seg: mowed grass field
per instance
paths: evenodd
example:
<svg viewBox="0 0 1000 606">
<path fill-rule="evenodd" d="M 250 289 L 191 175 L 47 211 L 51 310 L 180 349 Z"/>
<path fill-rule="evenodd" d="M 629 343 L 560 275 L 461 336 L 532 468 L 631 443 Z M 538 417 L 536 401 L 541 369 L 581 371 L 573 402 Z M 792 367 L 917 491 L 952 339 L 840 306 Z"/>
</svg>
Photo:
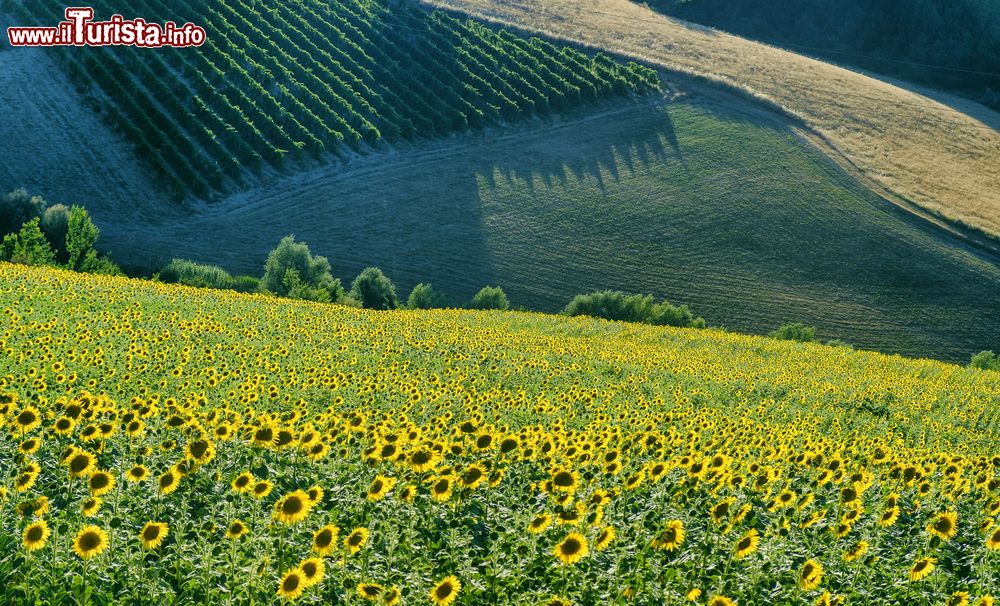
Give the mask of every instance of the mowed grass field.
<svg viewBox="0 0 1000 606">
<path fill-rule="evenodd" d="M 822 338 L 841 338 L 865 348 L 961 361 L 1000 342 L 1000 321 L 991 310 L 1000 296 L 1000 269 L 943 232 L 872 194 L 778 117 L 723 94 L 694 87 L 688 96 L 644 101 L 478 135 L 469 135 L 358 159 L 347 165 L 326 168 L 231 198 L 191 218 L 150 226 L 115 225 L 115 217 L 95 214 L 116 257 L 127 263 L 154 266 L 174 255 L 218 263 L 233 271 L 259 273 L 268 252 L 282 236 L 292 233 L 332 261 L 335 274 L 349 280 L 364 266 L 378 265 L 394 279 L 403 297 L 416 282 L 429 281 L 460 304 L 486 283 L 502 285 L 515 305 L 557 312 L 577 293 L 606 288 L 649 293 L 688 305 L 711 324 L 749 332 L 766 332 L 790 320 L 816 325 Z"/>
<path fill-rule="evenodd" d="M 998 456 L 1000 375 L 936 362 L 706 330 L 676 329 L 527 313 L 450 310 L 380 312 L 0 263 L 0 597 L 5 604 L 343 604 L 381 606 L 614 606 L 800 604 L 992 604 L 1000 572 L 1000 460 Z"/>
<path fill-rule="evenodd" d="M 521 0 L 512 2 L 491 0 L 424 0 L 430 5 L 463 11 L 479 17 L 638 58 L 679 71 L 696 74 L 733 85 L 779 105 L 808 123 L 871 178 L 902 198 L 931 211 L 995 235 L 1000 234 L 1000 115 L 974 102 L 896 82 L 891 83 L 776 48 L 666 17 L 630 0 Z"/>
</svg>

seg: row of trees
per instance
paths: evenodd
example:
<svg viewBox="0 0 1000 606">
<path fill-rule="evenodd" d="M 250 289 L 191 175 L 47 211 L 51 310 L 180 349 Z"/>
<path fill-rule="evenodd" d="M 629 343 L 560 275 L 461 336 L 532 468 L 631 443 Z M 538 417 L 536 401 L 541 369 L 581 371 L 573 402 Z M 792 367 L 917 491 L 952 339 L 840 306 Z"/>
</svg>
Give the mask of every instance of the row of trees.
<svg viewBox="0 0 1000 606">
<path fill-rule="evenodd" d="M 59 203 L 49 206 L 40 196 L 31 196 L 23 189 L 17 189 L 0 198 L 0 233 L 3 237 L 0 247 L 0 260 L 31 265 L 51 265 L 88 273 L 121 274 L 116 264 L 107 257 L 99 254 L 95 248 L 100 232 L 91 219 L 85 208 L 76 205 L 69 207 Z"/>
<path fill-rule="evenodd" d="M 434 290 L 431 284 L 421 283 L 416 285 L 405 302 L 398 298 L 395 285 L 378 267 L 365 268 L 352 282 L 348 290 L 343 287 L 340 279 L 333 276 L 331 265 L 326 257 L 312 254 L 306 243 L 296 241 L 294 236 L 288 235 L 268 255 L 261 279 L 250 276 L 232 276 L 222 268 L 182 259 L 174 259 L 160 270 L 157 276 L 161 281 L 193 286 L 236 290 L 243 292 L 260 292 L 282 297 L 326 303 L 334 303 L 371 309 L 386 310 L 401 308 L 418 309 L 444 308 L 452 305 L 445 295 Z M 508 310 L 511 304 L 500 287 L 487 286 L 480 290 L 465 306 L 471 309 L 487 309 Z"/>
</svg>

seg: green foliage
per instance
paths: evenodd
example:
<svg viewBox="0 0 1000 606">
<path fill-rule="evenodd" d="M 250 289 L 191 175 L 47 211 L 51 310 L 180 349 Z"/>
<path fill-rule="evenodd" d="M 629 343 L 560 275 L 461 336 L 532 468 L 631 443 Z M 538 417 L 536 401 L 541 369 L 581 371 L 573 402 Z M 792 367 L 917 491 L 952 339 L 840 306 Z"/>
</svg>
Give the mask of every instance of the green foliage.
<svg viewBox="0 0 1000 606">
<path fill-rule="evenodd" d="M 44 211 L 41 217 L 40 227 L 55 251 L 57 262 L 64 264 L 68 262 L 68 253 L 66 249 L 66 239 L 68 230 L 70 214 L 70 208 L 63 204 L 55 204 Z"/>
<path fill-rule="evenodd" d="M 801 323 L 789 323 L 782 326 L 769 334 L 770 337 L 781 340 L 789 340 L 803 342 L 811 342 L 815 340 L 815 335 L 816 331 L 815 327 L 805 325 Z"/>
<path fill-rule="evenodd" d="M 665 300 L 656 304 L 652 295 L 627 294 L 620 291 L 605 290 L 591 293 L 578 295 L 568 304 L 563 313 L 572 316 L 584 315 L 612 320 L 684 327 L 704 328 L 705 324 L 704 319 L 693 315 L 686 305 L 675 307 Z"/>
<path fill-rule="evenodd" d="M 175 258 L 160 270 L 158 276 L 161 281 L 169 283 L 178 283 L 190 286 L 220 289 L 236 289 L 236 281 L 230 274 L 220 267 L 212 265 L 198 263 L 188 260 Z"/>
<path fill-rule="evenodd" d="M 509 301 L 503 290 L 499 287 L 485 286 L 479 291 L 474 296 L 467 306 L 469 309 L 484 310 L 507 310 L 511 307 Z"/>
<path fill-rule="evenodd" d="M 332 277 L 330 264 L 324 256 L 313 256 L 306 243 L 296 242 L 292 234 L 282 239 L 275 249 L 271 251 L 265 264 L 263 277 L 260 281 L 259 288 L 262 292 L 266 292 L 280 296 L 325 302 L 336 301 L 344 294 L 339 280 Z"/>
<path fill-rule="evenodd" d="M 30 196 L 25 189 L 19 188 L 0 197 L 0 235 L 5 235 L 19 230 L 21 226 L 32 219 L 40 216 L 44 210 L 46 205 L 45 201 L 40 196 Z"/>
<path fill-rule="evenodd" d="M 67 268 L 81 270 L 93 250 L 99 236 L 99 230 L 90 218 L 86 210 L 82 207 L 74 205 L 69 211 L 65 246 L 67 258 Z"/>
<path fill-rule="evenodd" d="M 431 284 L 427 283 L 418 283 L 412 290 L 407 300 L 407 309 L 423 309 L 442 308 L 447 307 L 447 299 L 443 294 L 434 291 Z"/>
<path fill-rule="evenodd" d="M 238 275 L 233 278 L 233 284 L 231 288 L 239 292 L 250 293 L 259 291 L 260 285 L 260 280 L 256 277 L 245 275 Z"/>
<path fill-rule="evenodd" d="M 384 310 L 397 308 L 398 303 L 394 285 L 383 273 L 380 269 L 373 267 L 368 267 L 361 272 L 351 284 L 350 296 L 359 301 L 364 308 Z"/>
<path fill-rule="evenodd" d="M 55 261 L 55 254 L 40 227 L 40 218 L 35 217 L 25 223 L 18 232 L 7 234 L 0 245 L 0 260 L 27 265 L 52 265 Z"/>
<path fill-rule="evenodd" d="M 973 356 L 968 367 L 986 370 L 1000 371 L 1000 356 L 998 356 L 992 351 L 981 351 Z"/>
</svg>

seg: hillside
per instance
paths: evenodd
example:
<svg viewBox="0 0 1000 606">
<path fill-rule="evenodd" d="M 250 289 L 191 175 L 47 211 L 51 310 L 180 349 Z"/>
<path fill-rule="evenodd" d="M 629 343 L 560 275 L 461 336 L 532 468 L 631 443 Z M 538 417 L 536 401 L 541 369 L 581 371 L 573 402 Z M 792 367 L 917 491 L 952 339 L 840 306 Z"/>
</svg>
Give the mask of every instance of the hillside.
<svg viewBox="0 0 1000 606">
<path fill-rule="evenodd" d="M 993 234 L 1000 234 L 1000 115 L 980 105 L 954 96 L 921 90 L 913 91 L 819 61 L 664 16 L 628 0 L 522 0 L 501 3 L 492 0 L 426 0 L 430 5 L 464 11 L 477 16 L 642 59 L 676 70 L 702 75 L 731 84 L 779 104 L 814 128 L 869 177 L 903 198 L 950 219 L 967 224 Z"/>
<path fill-rule="evenodd" d="M 681 95 L 575 114 L 552 120 L 402 149 L 315 171 L 219 203 L 190 218 L 129 229 L 108 216 L 99 216 L 115 256 L 128 263 L 154 266 L 176 255 L 213 262 L 239 273 L 259 273 L 268 252 L 284 234 L 292 233 L 333 262 L 334 273 L 348 280 L 365 266 L 378 265 L 391 276 L 404 296 L 416 282 L 430 282 L 460 304 L 485 284 L 501 284 L 516 305 L 557 312 L 576 294 L 606 287 L 653 294 L 687 305 L 714 325 L 761 334 L 791 320 L 817 325 L 823 338 L 841 338 L 865 348 L 962 361 L 1000 341 L 1000 324 L 991 307 L 1000 295 L 1000 270 L 995 259 L 872 194 L 819 151 L 782 117 L 707 87 L 684 82 Z"/>
<path fill-rule="evenodd" d="M 0 353 L 6 360 L 0 382 L 0 460 L 5 467 L 0 534 L 0 588 L 12 603 L 368 603 L 399 603 L 534 604 L 681 603 L 690 592 L 716 604 L 749 604 L 765 592 L 777 604 L 836 598 L 875 606 L 985 595 L 993 585 L 1000 534 L 990 513 L 999 509 L 996 446 L 1000 431 L 1000 375 L 943 364 L 706 330 L 681 330 L 530 314 L 451 310 L 378 312 L 0 264 Z"/>
<path fill-rule="evenodd" d="M 247 188 L 263 170 L 287 168 L 362 151 L 380 143 L 434 137 L 566 109 L 610 97 L 644 92 L 657 86 L 653 71 L 632 63 L 626 66 L 601 55 L 590 57 L 573 50 L 424 10 L 412 2 L 313 1 L 267 7 L 240 0 L 184 0 L 168 4 L 153 0 L 135 0 L 129 3 L 94 2 L 95 20 L 100 21 L 116 13 L 136 14 L 153 23 L 198 21 L 209 33 L 203 46 L 156 50 L 108 47 L 51 49 L 80 93 L 106 122 L 133 146 L 138 157 L 156 174 L 159 187 L 180 200 Z M 23 25 L 50 26 L 62 18 L 63 5 L 50 0 L 11 2 L 11 11 Z"/>
<path fill-rule="evenodd" d="M 981 102 L 995 110 L 1000 110 L 1000 5 L 988 0 L 886 0 L 876 3 L 860 0 L 653 0 L 647 4 L 657 10 L 685 20 L 714 27 L 724 31 L 838 63 L 856 66 L 891 76 L 958 93 Z"/>
</svg>

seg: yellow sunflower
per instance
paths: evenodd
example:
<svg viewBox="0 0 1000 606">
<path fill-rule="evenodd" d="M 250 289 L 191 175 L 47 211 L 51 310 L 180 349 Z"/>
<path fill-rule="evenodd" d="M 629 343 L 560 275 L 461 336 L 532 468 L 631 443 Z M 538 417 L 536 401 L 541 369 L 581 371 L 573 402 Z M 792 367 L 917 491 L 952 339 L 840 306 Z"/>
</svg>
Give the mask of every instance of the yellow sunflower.
<svg viewBox="0 0 1000 606">
<path fill-rule="evenodd" d="M 573 564 L 579 561 L 588 555 L 589 551 L 589 546 L 587 540 L 582 534 L 575 532 L 571 532 L 555 547 L 554 552 L 555 556 L 564 564 Z"/>
<path fill-rule="evenodd" d="M 344 547 L 352 554 L 356 554 L 366 543 L 369 537 L 369 532 L 367 528 L 360 527 L 355 529 L 344 539 Z"/>
<path fill-rule="evenodd" d="M 297 567 L 285 573 L 279 583 L 277 595 L 282 598 L 292 600 L 298 598 L 304 592 L 305 586 L 303 573 Z"/>
<path fill-rule="evenodd" d="M 169 533 L 169 526 L 165 523 L 151 521 L 146 523 L 139 535 L 140 540 L 144 548 L 149 549 L 154 549 L 160 546 Z"/>
<path fill-rule="evenodd" d="M 438 582 L 436 586 L 430 591 L 430 596 L 431 602 L 437 606 L 449 606 L 457 597 L 462 587 L 461 582 L 453 575 L 445 578 Z"/>
<path fill-rule="evenodd" d="M 600 533 L 595 541 L 595 549 L 598 551 L 604 551 L 616 537 L 616 529 L 612 526 L 607 526 Z"/>
<path fill-rule="evenodd" d="M 938 514 L 930 520 L 926 528 L 928 533 L 943 540 L 953 538 L 957 532 L 957 514 L 952 511 L 946 511 Z"/>
<path fill-rule="evenodd" d="M 247 526 L 240 519 L 234 519 L 228 526 L 226 532 L 226 538 L 233 540 L 238 539 L 248 532 Z"/>
<path fill-rule="evenodd" d="M 756 551 L 759 545 L 760 540 L 758 531 L 754 528 L 750 528 L 743 537 L 739 540 L 734 548 L 734 557 L 737 559 L 743 559 Z"/>
<path fill-rule="evenodd" d="M 937 560 L 933 557 L 925 557 L 916 561 L 911 568 L 909 574 L 909 578 L 911 582 L 916 582 L 925 578 L 933 572 Z"/>
<path fill-rule="evenodd" d="M 24 548 L 28 551 L 35 551 L 44 547 L 51 532 L 45 520 L 37 520 L 26 527 L 23 531 L 22 540 Z"/>
<path fill-rule="evenodd" d="M 82 528 L 77 534 L 74 540 L 73 547 L 74 552 L 81 558 L 88 559 L 95 557 L 104 551 L 108 547 L 109 539 L 107 532 L 97 526 L 87 525 Z"/>
<path fill-rule="evenodd" d="M 823 568 L 821 564 L 813 559 L 809 559 L 803 565 L 798 574 L 798 583 L 801 589 L 805 591 L 809 591 L 818 587 L 821 582 L 823 575 Z"/>
<path fill-rule="evenodd" d="M 324 561 L 320 558 L 313 557 L 303 560 L 299 567 L 302 573 L 303 578 L 303 582 L 306 587 L 310 587 L 321 582 L 325 573 L 325 566 Z"/>
<path fill-rule="evenodd" d="M 383 499 L 392 489 L 395 485 L 397 480 L 393 477 L 389 477 L 379 474 L 373 480 L 367 492 L 367 498 L 372 501 L 377 501 Z"/>
<path fill-rule="evenodd" d="M 357 592 L 360 597 L 365 600 L 370 601 L 378 600 L 385 589 L 380 585 L 375 583 L 360 583 L 357 587 Z"/>
<path fill-rule="evenodd" d="M 685 532 L 683 522 L 679 520 L 671 520 L 666 526 L 651 542 L 651 546 L 656 549 L 661 549 L 667 551 L 672 551 L 676 550 L 684 543 L 685 537 Z"/>
<path fill-rule="evenodd" d="M 99 497 L 109 492 L 114 488 L 115 482 L 114 476 L 105 471 L 97 471 L 88 477 L 88 486 L 92 495 L 96 497 Z"/>
<path fill-rule="evenodd" d="M 330 554 L 334 549 L 338 539 L 338 535 L 340 530 L 338 526 L 332 524 L 328 524 L 317 530 L 313 537 L 313 551 L 321 557 Z"/>
<path fill-rule="evenodd" d="M 278 521 L 287 524 L 291 524 L 299 522 L 305 519 L 308 515 L 312 506 L 312 502 L 307 493 L 301 490 L 296 490 L 281 498 L 275 503 L 273 518 Z"/>
</svg>

